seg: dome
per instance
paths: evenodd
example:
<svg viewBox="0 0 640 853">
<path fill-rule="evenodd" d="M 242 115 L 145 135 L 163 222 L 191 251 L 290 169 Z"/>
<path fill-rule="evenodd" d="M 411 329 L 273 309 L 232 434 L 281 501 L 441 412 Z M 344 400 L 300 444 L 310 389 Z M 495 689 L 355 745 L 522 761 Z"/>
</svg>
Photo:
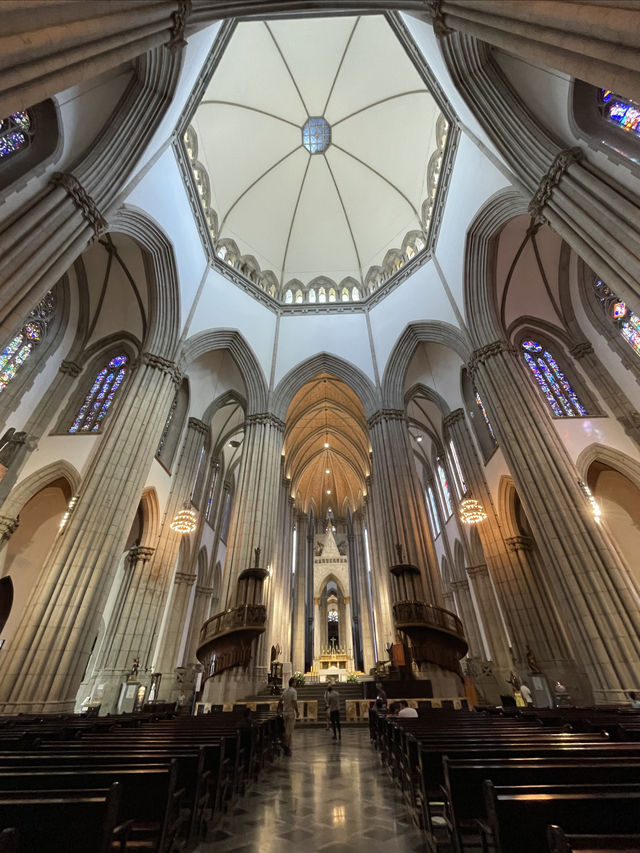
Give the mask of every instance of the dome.
<svg viewBox="0 0 640 853">
<path fill-rule="evenodd" d="M 430 244 L 439 178 L 450 124 L 426 82 L 427 74 L 414 65 L 391 18 L 372 16 L 241 22 L 232 26 L 225 49 L 203 86 L 197 105 L 182 134 L 210 240 L 209 253 L 237 270 L 272 296 L 285 303 L 357 301 L 369 295 Z"/>
</svg>

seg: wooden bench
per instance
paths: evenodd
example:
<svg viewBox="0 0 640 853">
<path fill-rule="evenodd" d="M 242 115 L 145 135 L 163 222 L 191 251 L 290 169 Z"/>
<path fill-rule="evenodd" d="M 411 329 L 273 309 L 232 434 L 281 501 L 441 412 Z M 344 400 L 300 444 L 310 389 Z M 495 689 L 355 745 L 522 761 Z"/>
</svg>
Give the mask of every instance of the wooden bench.
<svg viewBox="0 0 640 853">
<path fill-rule="evenodd" d="M 575 834 L 567 835 L 559 826 L 548 826 L 547 831 L 548 848 L 550 853 L 636 853 L 640 848 L 640 834 L 632 835 L 593 835 Z"/>
</svg>

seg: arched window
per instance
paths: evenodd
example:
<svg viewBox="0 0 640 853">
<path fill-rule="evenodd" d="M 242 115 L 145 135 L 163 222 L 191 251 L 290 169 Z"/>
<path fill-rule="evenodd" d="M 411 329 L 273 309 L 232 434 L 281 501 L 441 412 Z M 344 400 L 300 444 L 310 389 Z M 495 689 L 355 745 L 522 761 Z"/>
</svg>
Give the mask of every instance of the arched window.
<svg viewBox="0 0 640 853">
<path fill-rule="evenodd" d="M 326 292 L 324 287 L 320 287 L 318 295 L 318 302 L 321 303 L 325 303 L 326 301 Z"/>
<path fill-rule="evenodd" d="M 303 303 L 303 296 L 302 292 L 299 288 L 296 292 L 295 300 L 296 304 L 300 304 Z"/>
<path fill-rule="evenodd" d="M 18 152 L 27 149 L 31 144 L 33 133 L 33 122 L 29 111 L 20 111 L 0 120 L 0 161 L 4 162 L 7 159 Z"/>
<path fill-rule="evenodd" d="M 474 389 L 475 397 L 476 404 L 479 408 L 487 428 L 494 443 L 496 443 L 495 435 L 485 408 L 481 398 L 477 390 Z"/>
<path fill-rule="evenodd" d="M 604 118 L 610 123 L 626 132 L 634 135 L 640 139 L 640 105 L 639 105 L 609 90 L 601 89 L 599 91 L 600 111 Z"/>
<path fill-rule="evenodd" d="M 163 430 L 156 453 L 156 459 L 168 470 L 170 469 L 178 446 L 189 404 L 189 393 L 188 382 L 185 378 L 174 396 Z"/>
<path fill-rule="evenodd" d="M 310 289 L 308 293 L 308 300 L 311 304 L 316 302 L 316 293 L 314 289 Z"/>
<path fill-rule="evenodd" d="M 359 301 L 360 296 L 358 288 L 355 285 L 352 289 L 351 294 L 352 301 Z"/>
<path fill-rule="evenodd" d="M 603 148 L 612 159 L 619 159 L 635 170 L 640 159 L 640 104 L 623 95 L 590 84 L 576 79 L 573 84 L 573 116 L 579 134 L 593 146 Z"/>
<path fill-rule="evenodd" d="M 575 391 L 560 369 L 553 355 L 539 343 L 532 339 L 526 339 L 521 344 L 523 355 L 554 415 L 558 417 L 571 417 L 587 415 L 587 411 L 580 401 Z"/>
<path fill-rule="evenodd" d="M 347 288 L 343 286 L 341 293 L 341 299 L 344 303 L 349 301 L 349 292 Z"/>
<path fill-rule="evenodd" d="M 450 467 L 454 474 L 454 481 L 459 499 L 462 499 L 463 495 L 467 492 L 467 486 L 462 471 L 459 459 L 454 442 L 450 438 L 449 444 Z"/>
<path fill-rule="evenodd" d="M 15 376 L 20 368 L 31 355 L 44 340 L 49 326 L 55 315 L 56 301 L 53 291 L 49 291 L 29 315 L 22 328 L 14 338 L 9 342 L 0 355 L 0 392 L 4 391 L 7 386 Z"/>
<path fill-rule="evenodd" d="M 129 360 L 127 355 L 119 354 L 109 360 L 97 375 L 73 423 L 68 432 L 72 434 L 89 432 L 97 433 L 118 390 L 126 376 Z"/>
<path fill-rule="evenodd" d="M 445 516 L 447 520 L 453 515 L 453 508 L 448 480 L 446 473 L 441 463 L 439 461 L 436 466 L 438 478 L 440 486 L 441 498 Z"/>
<path fill-rule="evenodd" d="M 428 486 L 427 489 L 429 516 L 434 537 L 435 538 L 440 535 L 441 529 L 439 519 L 437 506 L 433 490 L 431 486 Z"/>
<path fill-rule="evenodd" d="M 285 294 L 285 304 L 292 304 L 293 302 L 293 295 L 292 290 L 288 289 Z"/>
<path fill-rule="evenodd" d="M 622 301 L 614 294 L 606 284 L 599 279 L 595 279 L 594 286 L 595 293 L 601 303 L 606 315 L 617 328 L 619 333 L 636 355 L 640 356 L 640 317 L 636 314 Z"/>
</svg>

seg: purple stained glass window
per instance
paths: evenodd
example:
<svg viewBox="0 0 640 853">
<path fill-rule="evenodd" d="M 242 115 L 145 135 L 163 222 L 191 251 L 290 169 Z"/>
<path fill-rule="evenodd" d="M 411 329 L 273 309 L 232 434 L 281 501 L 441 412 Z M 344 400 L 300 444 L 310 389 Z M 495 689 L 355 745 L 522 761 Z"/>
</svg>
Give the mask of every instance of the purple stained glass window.
<svg viewBox="0 0 640 853">
<path fill-rule="evenodd" d="M 558 417 L 565 417 L 586 416 L 587 412 L 573 388 L 560 369 L 553 355 L 536 341 L 529 339 L 522 342 L 523 355 L 551 409 L 554 415 Z"/>
<path fill-rule="evenodd" d="M 28 111 L 20 111 L 0 120 L 0 160 L 3 161 L 20 151 L 25 149 L 30 145 L 33 133 L 33 129 L 31 117 Z"/>
<path fill-rule="evenodd" d="M 5 389 L 34 350 L 44 339 L 48 324 L 55 314 L 55 297 L 49 291 L 43 299 L 30 314 L 21 330 L 0 353 L 0 394 Z"/>
<path fill-rule="evenodd" d="M 98 373 L 72 425 L 69 429 L 69 434 L 98 432 L 101 424 L 116 394 L 126 375 L 129 360 L 126 355 L 118 355 L 110 360 L 106 366 Z"/>
<path fill-rule="evenodd" d="M 634 135 L 640 138 L 640 106 L 632 101 L 616 94 L 609 90 L 601 89 L 600 92 L 601 110 L 606 120 L 625 131 Z"/>
</svg>

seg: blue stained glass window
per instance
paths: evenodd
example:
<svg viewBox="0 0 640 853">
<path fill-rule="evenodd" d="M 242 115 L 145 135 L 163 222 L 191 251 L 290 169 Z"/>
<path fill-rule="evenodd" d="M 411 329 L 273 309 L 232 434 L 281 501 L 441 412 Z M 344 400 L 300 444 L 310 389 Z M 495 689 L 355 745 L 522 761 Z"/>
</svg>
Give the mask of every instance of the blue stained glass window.
<svg viewBox="0 0 640 853">
<path fill-rule="evenodd" d="M 118 355 L 110 360 L 106 366 L 98 373 L 72 425 L 69 429 L 69 433 L 73 434 L 80 433 L 97 432 L 112 402 L 127 373 L 129 358 L 125 355 Z"/>
<path fill-rule="evenodd" d="M 616 325 L 620 334 L 637 355 L 640 356 L 640 317 L 636 314 L 623 302 L 618 298 L 602 280 L 597 279 L 594 284 L 594 289 L 597 297 L 600 301 L 606 314 Z"/>
<path fill-rule="evenodd" d="M 453 508 L 449 486 L 446 474 L 442 465 L 438 462 L 437 469 L 438 477 L 441 489 L 441 493 L 446 519 L 450 518 L 453 513 Z"/>
<path fill-rule="evenodd" d="M 587 415 L 587 411 L 580 401 L 575 391 L 562 372 L 552 354 L 536 341 L 529 339 L 522 342 L 523 355 L 552 411 L 557 417 L 571 417 Z"/>
<path fill-rule="evenodd" d="M 321 116 L 309 117 L 302 129 L 302 141 L 304 146 L 311 154 L 322 153 L 328 148 L 331 143 L 331 128 L 328 122 Z"/>
<path fill-rule="evenodd" d="M 621 128 L 621 129 L 634 135 L 640 138 L 640 105 L 633 102 L 614 93 L 609 90 L 601 89 L 600 96 L 602 113 L 608 121 Z"/>
<path fill-rule="evenodd" d="M 49 291 L 43 299 L 30 314 L 20 331 L 0 353 L 0 393 L 4 390 L 34 350 L 44 339 L 48 325 L 55 314 L 55 297 Z"/>
<path fill-rule="evenodd" d="M 28 111 L 20 111 L 0 120 L 0 160 L 4 160 L 16 153 L 28 147 L 31 141 L 32 135 L 32 122 L 31 117 Z"/>
<path fill-rule="evenodd" d="M 433 490 L 430 485 L 428 488 L 428 503 L 430 510 L 430 517 L 434 533 L 434 538 L 440 534 L 441 530 L 439 521 L 438 512 Z"/>
</svg>

